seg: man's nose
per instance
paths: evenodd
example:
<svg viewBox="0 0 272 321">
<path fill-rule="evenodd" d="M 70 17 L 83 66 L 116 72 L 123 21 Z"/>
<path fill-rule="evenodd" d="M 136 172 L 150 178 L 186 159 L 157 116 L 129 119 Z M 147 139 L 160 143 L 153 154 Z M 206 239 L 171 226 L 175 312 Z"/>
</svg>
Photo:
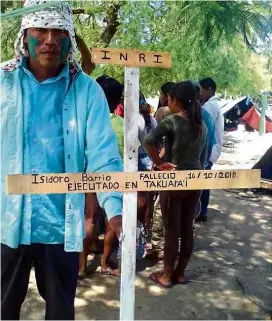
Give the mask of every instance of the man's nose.
<svg viewBox="0 0 272 321">
<path fill-rule="evenodd" d="M 45 35 L 45 44 L 56 45 L 58 45 L 58 40 L 54 31 L 55 30 L 48 30 Z"/>
</svg>

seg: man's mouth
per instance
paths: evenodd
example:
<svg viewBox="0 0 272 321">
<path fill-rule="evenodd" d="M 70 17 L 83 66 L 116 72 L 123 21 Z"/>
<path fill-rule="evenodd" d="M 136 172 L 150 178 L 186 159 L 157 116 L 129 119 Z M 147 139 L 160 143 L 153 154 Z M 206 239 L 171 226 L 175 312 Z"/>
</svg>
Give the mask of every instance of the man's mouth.
<svg viewBox="0 0 272 321">
<path fill-rule="evenodd" d="M 55 51 L 43 51 L 45 52 L 40 52 L 44 55 L 51 55 L 49 56 L 55 55 L 59 55 L 59 53 Z"/>
</svg>

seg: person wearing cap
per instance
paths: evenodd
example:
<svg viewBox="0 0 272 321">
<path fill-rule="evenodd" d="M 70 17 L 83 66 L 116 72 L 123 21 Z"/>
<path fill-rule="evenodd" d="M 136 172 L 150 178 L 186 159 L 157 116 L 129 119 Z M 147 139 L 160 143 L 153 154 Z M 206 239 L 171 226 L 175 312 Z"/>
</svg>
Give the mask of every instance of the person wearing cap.
<svg viewBox="0 0 272 321">
<path fill-rule="evenodd" d="M 34 267 L 37 285 L 40 294 L 46 302 L 45 319 L 70 320 L 75 319 L 74 304 L 78 275 L 79 255 L 83 248 L 84 230 L 84 216 L 85 194 L 74 194 L 6 195 L 5 176 L 9 174 L 24 174 L 90 172 L 122 172 L 122 161 L 119 154 L 116 136 L 112 128 L 108 105 L 103 92 L 99 85 L 83 71 L 74 59 L 74 55 L 77 49 L 70 5 L 65 2 L 57 5 L 52 0 L 52 6 L 23 16 L 21 28 L 15 43 L 16 58 L 11 61 L 1 64 L 0 72 L 1 80 L 1 206 L 1 318 L 6 320 L 19 319 L 21 307 L 27 292 L 31 268 Z M 97 193 L 100 206 L 104 208 L 111 227 L 119 238 L 121 232 L 122 194 L 118 192 Z M 25 0 L 24 6 L 38 5 L 50 1 L 42 0 Z"/>
</svg>

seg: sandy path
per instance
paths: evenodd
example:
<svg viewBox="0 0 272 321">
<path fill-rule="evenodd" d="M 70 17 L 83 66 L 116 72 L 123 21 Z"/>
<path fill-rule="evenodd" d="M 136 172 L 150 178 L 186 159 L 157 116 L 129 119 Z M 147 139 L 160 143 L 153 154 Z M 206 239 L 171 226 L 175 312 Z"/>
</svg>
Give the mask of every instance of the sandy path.
<svg viewBox="0 0 272 321">
<path fill-rule="evenodd" d="M 136 282 L 136 296 L 135 315 L 136 319 L 229 319 L 271 319 L 272 262 L 271 241 L 271 225 L 272 199 L 266 196 L 258 203 L 245 200 L 237 199 L 236 195 L 223 191 L 213 191 L 211 197 L 211 207 L 208 223 L 197 225 L 195 247 L 194 253 L 188 268 L 187 275 L 194 281 L 184 286 L 176 286 L 169 290 L 160 289 L 148 280 L 149 273 L 160 268 L 160 264 L 152 264 L 143 260 L 139 263 Z M 92 277 L 79 282 L 76 301 L 76 319 L 119 319 L 119 280 L 113 277 L 101 276 L 97 271 Z M 227 139 L 234 141 L 234 148 L 225 148 L 217 168 L 250 168 L 271 144 L 271 135 L 261 139 L 255 133 L 251 134 L 241 132 L 226 134 Z M 42 319 L 44 315 L 44 303 L 37 293 L 34 277 L 32 273 L 29 291 L 21 313 L 22 319 Z M 100 262 L 98 257 L 93 263 Z"/>
</svg>

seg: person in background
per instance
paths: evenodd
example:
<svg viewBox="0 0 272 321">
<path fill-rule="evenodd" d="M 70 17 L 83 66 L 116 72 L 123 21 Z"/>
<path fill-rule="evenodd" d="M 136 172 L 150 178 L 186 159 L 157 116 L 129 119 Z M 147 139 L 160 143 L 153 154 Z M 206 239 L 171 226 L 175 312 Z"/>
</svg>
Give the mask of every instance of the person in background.
<svg viewBox="0 0 272 321">
<path fill-rule="evenodd" d="M 205 162 L 201 164 L 202 169 L 206 169 L 209 165 L 209 161 L 212 151 L 213 146 L 216 144 L 215 128 L 215 124 L 212 116 L 203 108 L 201 108 L 202 117 L 207 130 L 207 144 L 206 155 L 204 161 Z M 195 81 L 191 81 L 194 86 L 197 92 L 197 98 L 200 105 L 200 86 L 199 82 Z M 201 201 L 199 201 L 197 208 L 196 215 L 195 219 L 196 218 L 200 215 L 201 209 Z"/>
<path fill-rule="evenodd" d="M 161 209 L 160 202 L 159 194 L 158 192 L 155 198 L 154 205 L 152 225 L 152 236 L 151 238 L 152 250 L 149 250 L 147 254 L 147 258 L 161 259 L 163 258 L 164 238 L 164 230 L 163 226 Z M 155 118 L 158 124 L 166 117 L 171 114 L 171 112 L 168 106 L 168 96 L 171 89 L 175 83 L 173 82 L 168 82 L 161 86 L 158 109 L 155 114 Z M 165 150 L 164 149 L 163 144 L 159 145 L 160 153 L 160 157 L 163 158 Z"/>
<path fill-rule="evenodd" d="M 26 297 L 32 267 L 34 268 L 38 290 L 45 303 L 45 319 L 56 320 L 71 320 L 75 318 L 74 303 L 76 291 L 79 263 L 79 254 L 83 249 L 85 195 L 81 193 L 30 195 L 6 195 L 5 190 L 6 185 L 5 178 L 7 174 L 86 173 L 121 172 L 123 169 L 115 134 L 112 128 L 107 102 L 100 86 L 84 72 L 74 58 L 77 48 L 71 6 L 65 2 L 56 5 L 54 1 L 38 0 L 25 0 L 24 7 L 50 2 L 50 6 L 39 11 L 23 15 L 22 22 L 15 44 L 16 58 L 2 64 L 0 69 L 1 85 L 1 263 L 1 320 L 19 319 L 21 307 Z M 121 233 L 122 223 L 122 194 L 117 191 L 107 193 L 97 193 L 100 206 L 105 209 L 110 226 L 119 238 Z"/>
<path fill-rule="evenodd" d="M 216 84 L 212 78 L 205 78 L 201 80 L 200 79 L 199 83 L 201 87 L 200 90 L 200 99 L 202 103 L 202 108 L 206 110 L 212 117 L 214 121 L 215 127 L 215 131 L 216 143 L 212 148 L 211 154 L 209 159 L 208 164 L 205 165 L 205 169 L 208 170 L 212 169 L 213 164 L 217 162 L 221 154 L 223 142 L 224 126 L 224 118 L 219 104 L 218 99 L 215 95 L 216 89 Z M 210 190 L 204 190 L 201 196 L 201 212 L 196 221 L 201 222 L 206 222 L 207 220 L 208 209 L 210 194 Z"/>
<path fill-rule="evenodd" d="M 120 102 L 117 106 L 114 112 L 114 114 L 115 114 L 123 118 L 124 118 L 124 85 L 122 85 L 122 96 Z M 140 94 L 140 100 L 139 100 L 141 105 L 141 102 L 146 102 L 146 100 L 144 95 L 141 91 Z"/>
<path fill-rule="evenodd" d="M 118 144 L 119 152 L 123 160 L 124 152 L 124 119 L 118 115 L 114 114 L 116 107 L 120 102 L 122 96 L 123 88 L 120 82 L 113 78 L 105 75 L 97 78 L 96 80 L 103 90 L 105 94 L 109 107 L 110 114 L 112 126 L 115 132 Z M 105 231 L 104 244 L 103 255 L 101 265 L 101 274 L 105 275 L 120 276 L 120 270 L 117 268 L 112 266 L 110 261 L 111 255 L 114 251 L 118 244 L 118 240 L 114 231 L 110 227 L 109 223 L 105 215 Z"/>
<path fill-rule="evenodd" d="M 155 114 L 155 118 L 158 124 L 160 124 L 161 121 L 171 113 L 171 112 L 168 106 L 168 96 L 171 89 L 174 84 L 174 82 L 168 82 L 161 86 L 161 88 L 159 100 L 158 108 Z"/>
<path fill-rule="evenodd" d="M 202 117 L 207 129 L 207 153 L 205 159 L 205 161 L 202 167 L 205 169 L 209 166 L 209 162 L 212 152 L 213 147 L 216 143 L 215 125 L 214 120 L 210 113 L 206 110 L 203 108 L 201 108 Z M 198 81 L 191 81 L 194 86 L 197 92 L 197 98 L 200 104 L 200 85 Z"/>
<path fill-rule="evenodd" d="M 122 85 L 122 96 L 120 102 L 117 106 L 114 112 L 114 114 L 115 114 L 123 118 L 124 118 L 124 85 Z"/>
<path fill-rule="evenodd" d="M 148 154 L 143 145 L 144 139 L 148 133 L 156 128 L 157 124 L 156 120 L 151 115 L 151 108 L 149 104 L 147 104 L 140 94 L 140 100 L 139 113 L 140 111 L 138 126 L 138 137 L 140 145 L 138 149 L 138 170 L 141 171 L 148 171 L 152 169 L 152 162 Z"/>
<path fill-rule="evenodd" d="M 90 50 L 82 37 L 77 34 L 76 33 L 75 38 L 76 42 L 78 47 L 78 49 L 81 55 L 80 60 L 80 62 L 82 69 L 85 73 L 89 75 L 94 71 L 95 67 L 95 65 L 93 61 L 92 60 L 92 55 Z"/>
<path fill-rule="evenodd" d="M 138 133 L 138 138 L 140 145 L 138 148 L 138 171 L 150 171 L 152 168 L 152 162 L 147 152 L 144 147 L 143 143 L 146 136 L 150 132 L 156 128 L 157 124 L 156 120 L 151 115 L 151 106 L 145 102 L 145 97 L 141 92 L 139 97 L 140 103 L 139 108 L 140 116 L 139 114 Z M 151 220 L 153 200 L 154 193 L 146 192 L 138 192 L 138 218 L 140 222 L 144 225 L 147 233 L 150 231 L 151 225 Z"/>
<path fill-rule="evenodd" d="M 109 107 L 110 115 L 112 126 L 116 135 L 117 140 L 118 144 L 119 152 L 123 160 L 124 152 L 124 120 L 122 117 L 115 114 L 116 106 L 120 103 L 123 93 L 123 85 L 117 80 L 113 78 L 106 75 L 104 75 L 97 78 L 96 80 L 103 90 L 105 94 Z"/>
<path fill-rule="evenodd" d="M 92 251 L 99 252 L 99 245 L 98 240 L 100 232 L 99 228 L 100 216 L 104 215 L 103 210 L 99 205 L 96 193 L 86 193 L 85 196 L 85 201 L 84 222 L 85 236 L 83 242 L 83 250 L 79 256 L 79 262 L 78 279 L 84 279 L 87 275 L 87 259 L 92 246 Z"/>
<path fill-rule="evenodd" d="M 197 93 L 193 85 L 190 81 L 175 84 L 171 89 L 169 96 L 169 107 L 172 114 L 164 119 L 150 134 L 146 136 L 144 143 L 145 148 L 156 166 L 160 170 L 200 170 L 203 159 L 206 153 L 206 129 L 203 123 L 200 106 L 197 99 Z M 160 198 L 165 231 L 164 262 L 164 271 L 152 273 L 150 277 L 153 282 L 165 288 L 169 288 L 175 284 L 183 284 L 186 282 L 185 275 L 185 270 L 191 256 L 193 248 L 193 223 L 195 218 L 196 208 L 200 197 L 201 191 L 197 190 L 190 190 L 186 191 L 166 191 L 160 193 Z M 163 160 L 159 157 L 159 153 L 156 146 L 163 138 L 165 136 L 165 155 Z M 175 264 L 178 253 L 179 241 L 180 236 L 181 242 L 177 267 Z"/>
</svg>

